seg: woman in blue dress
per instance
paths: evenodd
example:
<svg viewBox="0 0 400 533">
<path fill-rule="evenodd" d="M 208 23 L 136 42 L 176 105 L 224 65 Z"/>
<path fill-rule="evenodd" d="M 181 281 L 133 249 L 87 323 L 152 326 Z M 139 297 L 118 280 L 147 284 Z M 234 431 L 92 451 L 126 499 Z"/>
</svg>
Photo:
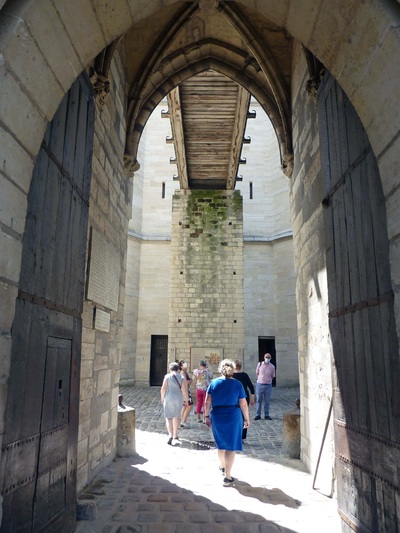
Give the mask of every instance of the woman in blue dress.
<svg viewBox="0 0 400 533">
<path fill-rule="evenodd" d="M 246 395 L 242 384 L 237 380 L 232 377 L 235 369 L 235 364 L 232 360 L 224 359 L 220 364 L 218 370 L 222 376 L 212 381 L 207 390 L 205 405 L 205 418 L 207 426 L 212 428 L 213 433 L 217 448 L 218 457 L 220 462 L 220 469 L 224 477 L 223 486 L 233 486 L 235 480 L 231 475 L 231 471 L 235 457 L 235 451 L 242 451 L 242 429 L 250 426 L 248 405 L 246 399 Z"/>
</svg>

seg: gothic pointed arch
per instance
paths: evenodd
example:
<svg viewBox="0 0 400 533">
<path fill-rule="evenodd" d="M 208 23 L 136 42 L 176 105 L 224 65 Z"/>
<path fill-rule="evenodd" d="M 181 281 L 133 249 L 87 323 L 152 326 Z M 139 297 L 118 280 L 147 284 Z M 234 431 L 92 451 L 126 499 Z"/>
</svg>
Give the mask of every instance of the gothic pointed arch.
<svg viewBox="0 0 400 533">
<path fill-rule="evenodd" d="M 287 175 L 291 175 L 293 156 L 293 150 L 290 107 L 290 74 L 287 67 L 284 75 L 264 36 L 258 32 L 238 6 L 234 8 L 224 2 L 201 2 L 183 7 L 178 16 L 173 19 L 156 41 L 152 52 L 144 61 L 131 85 L 128 110 L 127 140 L 124 158 L 127 171 L 131 172 L 140 167 L 136 159 L 141 134 L 148 119 L 157 104 L 173 89 L 188 78 L 205 70 L 212 69 L 223 74 L 243 87 L 257 99 L 270 118 L 276 133 L 280 151 L 282 168 Z M 206 34 L 204 12 L 212 10 L 229 30 L 230 36 L 221 41 L 216 35 Z M 273 26 L 274 39 L 278 34 L 281 46 L 290 50 L 292 40 L 284 29 Z"/>
<path fill-rule="evenodd" d="M 208 40 L 203 43 L 199 43 L 190 50 L 185 49 L 171 57 L 167 57 L 162 65 L 165 78 L 156 85 L 150 84 L 146 90 L 152 90 L 137 111 L 137 115 L 131 119 L 128 129 L 125 162 L 136 161 L 137 152 L 141 134 L 149 117 L 155 108 L 168 93 L 189 78 L 207 70 L 214 70 L 226 76 L 240 85 L 255 97 L 269 117 L 274 127 L 277 137 L 280 150 L 282 169 L 286 169 L 292 158 L 292 146 L 291 139 L 287 135 L 287 129 L 282 120 L 281 111 L 272 93 L 265 85 L 265 81 L 258 63 L 249 56 L 238 51 L 232 56 L 230 61 L 225 60 L 227 47 L 219 43 Z M 229 47 L 231 53 L 234 47 Z M 205 53 L 206 49 L 208 53 L 208 58 Z"/>
</svg>

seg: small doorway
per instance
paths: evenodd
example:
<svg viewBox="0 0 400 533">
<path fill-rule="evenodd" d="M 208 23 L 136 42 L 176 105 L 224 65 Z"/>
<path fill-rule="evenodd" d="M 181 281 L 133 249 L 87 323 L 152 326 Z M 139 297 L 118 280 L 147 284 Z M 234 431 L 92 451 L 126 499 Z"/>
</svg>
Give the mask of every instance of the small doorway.
<svg viewBox="0 0 400 533">
<path fill-rule="evenodd" d="M 167 371 L 168 343 L 168 335 L 151 335 L 151 350 L 150 373 L 150 386 L 161 386 L 165 375 Z"/>
<path fill-rule="evenodd" d="M 258 352 L 259 356 L 258 359 L 261 363 L 264 359 L 264 354 L 268 352 L 271 356 L 271 362 L 275 367 L 277 371 L 276 353 L 275 344 L 275 337 L 258 337 Z M 276 376 L 273 380 L 272 385 L 274 388 L 276 385 Z"/>
</svg>

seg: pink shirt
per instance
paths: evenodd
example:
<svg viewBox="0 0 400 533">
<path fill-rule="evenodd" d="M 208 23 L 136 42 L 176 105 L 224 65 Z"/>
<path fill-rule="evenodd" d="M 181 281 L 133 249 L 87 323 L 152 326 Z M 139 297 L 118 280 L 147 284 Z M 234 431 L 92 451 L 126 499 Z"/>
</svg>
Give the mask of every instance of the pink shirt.
<svg viewBox="0 0 400 533">
<path fill-rule="evenodd" d="M 257 383 L 264 384 L 271 384 L 272 380 L 275 376 L 275 368 L 273 364 L 272 363 L 266 364 L 264 361 L 260 363 L 259 362 L 256 369 Z"/>
</svg>

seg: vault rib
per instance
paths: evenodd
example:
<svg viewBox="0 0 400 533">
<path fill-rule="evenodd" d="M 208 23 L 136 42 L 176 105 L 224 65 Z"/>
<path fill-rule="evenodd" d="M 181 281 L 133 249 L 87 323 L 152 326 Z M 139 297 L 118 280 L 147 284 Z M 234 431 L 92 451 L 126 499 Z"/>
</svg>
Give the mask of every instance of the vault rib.
<svg viewBox="0 0 400 533">
<path fill-rule="evenodd" d="M 236 105 L 235 120 L 233 127 L 232 143 L 231 147 L 229 167 L 227 181 L 227 189 L 234 189 L 235 187 L 242 147 L 250 101 L 250 94 L 243 87 L 239 86 L 239 87 Z"/>
<path fill-rule="evenodd" d="M 179 181 L 181 189 L 188 189 L 189 187 L 187 167 L 187 163 L 183 125 L 182 109 L 180 95 L 180 89 L 179 86 L 168 93 L 167 97 L 171 123 L 172 135 L 175 142 L 174 142 Z"/>
</svg>

